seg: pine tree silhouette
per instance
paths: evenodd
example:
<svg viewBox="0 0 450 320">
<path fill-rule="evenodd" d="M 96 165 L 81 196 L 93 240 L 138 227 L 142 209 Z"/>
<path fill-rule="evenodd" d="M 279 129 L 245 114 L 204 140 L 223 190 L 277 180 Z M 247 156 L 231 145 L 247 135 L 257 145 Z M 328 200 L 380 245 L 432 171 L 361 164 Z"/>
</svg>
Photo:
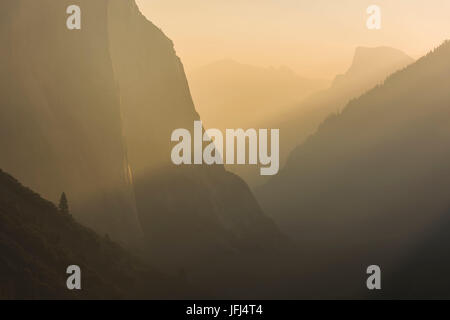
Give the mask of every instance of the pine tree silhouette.
<svg viewBox="0 0 450 320">
<path fill-rule="evenodd" d="M 60 198 L 59 205 L 59 209 L 62 213 L 67 214 L 69 213 L 69 209 L 68 202 L 65 192 L 63 192 Z"/>
</svg>

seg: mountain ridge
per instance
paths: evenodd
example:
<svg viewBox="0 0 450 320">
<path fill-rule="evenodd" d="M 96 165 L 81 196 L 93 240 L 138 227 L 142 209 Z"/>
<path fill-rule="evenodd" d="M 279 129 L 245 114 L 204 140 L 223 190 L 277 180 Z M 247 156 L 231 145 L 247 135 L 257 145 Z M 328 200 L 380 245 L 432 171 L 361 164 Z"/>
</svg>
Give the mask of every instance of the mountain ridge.
<svg viewBox="0 0 450 320">
<path fill-rule="evenodd" d="M 279 128 L 283 141 L 280 150 L 280 167 L 284 166 L 291 152 L 311 135 L 315 133 L 320 124 L 329 116 L 339 112 L 350 100 L 358 97 L 382 82 L 392 73 L 407 66 L 414 60 L 400 50 L 387 47 L 358 47 L 355 51 L 351 65 L 344 74 L 337 76 L 328 88 L 308 96 L 296 105 L 291 107 L 273 118 L 264 122 L 261 126 L 271 128 Z M 253 172 L 253 176 L 245 180 L 255 189 L 267 182 L 268 178 L 255 177 Z M 359 61 L 367 61 L 367 63 L 361 66 Z M 370 55 L 371 61 L 366 60 Z"/>
<path fill-rule="evenodd" d="M 236 281 L 234 290 L 249 290 L 250 284 L 240 284 L 230 270 L 243 276 L 255 265 L 256 259 L 271 261 L 271 256 L 278 256 L 293 244 L 262 211 L 249 187 L 238 177 L 226 171 L 223 166 L 200 166 L 180 167 L 173 164 L 170 158 L 173 143 L 169 140 L 174 129 L 191 127 L 199 117 L 194 106 L 182 62 L 175 52 L 173 42 L 157 27 L 142 15 L 134 0 L 63 0 L 59 1 L 5 0 L 0 3 L 1 20 L 0 41 L 9 47 L 0 53 L 0 146 L 6 152 L 0 159 L 0 167 L 53 202 L 65 191 L 69 200 L 72 214 L 80 222 L 120 243 L 156 267 L 173 274 L 182 273 L 200 285 L 211 286 L 215 281 L 204 280 L 228 274 L 229 281 Z M 76 3 L 82 10 L 82 26 L 80 30 L 67 30 L 66 25 L 66 7 Z M 217 285 L 213 290 L 224 291 L 223 287 Z"/>
<path fill-rule="evenodd" d="M 0 279 L 2 283 L 0 290 L 0 299 L 83 299 L 166 298 L 187 295 L 185 280 L 169 277 L 142 262 L 127 252 L 108 238 L 99 236 L 91 230 L 77 223 L 71 215 L 60 212 L 53 203 L 42 198 L 36 193 L 25 187 L 11 176 L 0 170 L 0 249 L 2 253 L 0 260 Z M 69 291 L 66 286 L 66 270 L 69 265 L 79 265 L 82 273 L 81 283 L 82 290 Z"/>
<path fill-rule="evenodd" d="M 450 155 L 447 146 L 450 139 L 450 113 L 448 107 L 450 99 L 446 85 L 449 75 L 450 42 L 446 41 L 439 47 L 409 66 L 391 75 L 381 84 L 349 103 L 340 113 L 331 116 L 324 121 L 316 133 L 293 151 L 285 167 L 266 185 L 255 193 L 266 212 L 276 219 L 282 229 L 295 239 L 307 254 L 316 257 L 317 268 L 321 269 L 323 279 L 328 279 L 330 288 L 344 285 L 340 280 L 332 279 L 332 270 L 326 264 L 348 271 L 342 278 L 346 280 L 347 296 L 358 291 L 358 282 L 364 280 L 356 277 L 357 272 L 374 263 L 382 266 L 389 275 L 402 268 L 408 272 L 404 262 L 414 260 L 414 255 L 424 238 L 429 236 L 433 239 L 432 231 L 444 212 L 448 212 L 449 164 Z M 395 297 L 407 291 L 406 282 L 401 283 L 400 275 L 398 281 L 390 277 L 390 286 L 396 290 L 385 294 Z M 415 274 L 423 277 L 417 280 L 423 282 L 428 275 L 413 267 Z M 437 259 L 447 259 L 446 253 L 442 250 L 434 253 Z M 443 288 L 433 281 L 434 286 L 442 292 Z"/>
</svg>

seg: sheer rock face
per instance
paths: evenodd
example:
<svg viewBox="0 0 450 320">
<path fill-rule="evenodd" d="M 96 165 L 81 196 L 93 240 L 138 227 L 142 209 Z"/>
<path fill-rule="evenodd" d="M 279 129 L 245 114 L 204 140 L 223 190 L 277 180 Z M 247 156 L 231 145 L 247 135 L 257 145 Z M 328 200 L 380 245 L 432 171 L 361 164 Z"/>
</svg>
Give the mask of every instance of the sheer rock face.
<svg viewBox="0 0 450 320">
<path fill-rule="evenodd" d="M 171 133 L 176 128 L 190 128 L 199 117 L 194 108 L 182 64 L 174 51 L 172 42 L 156 27 L 142 16 L 133 0 L 60 0 L 5 0 L 0 3 L 2 49 L 0 53 L 0 148 L 4 151 L 0 159 L 0 167 L 47 198 L 56 201 L 64 190 L 67 194 L 71 211 L 76 217 L 103 233 L 109 233 L 112 238 L 131 243 L 144 234 L 147 252 L 159 253 L 161 261 L 186 263 L 215 254 L 242 252 L 249 249 L 266 250 L 284 244 L 283 238 L 271 220 L 265 217 L 246 184 L 220 166 L 175 167 L 170 161 Z M 66 8 L 74 3 L 82 9 L 82 30 L 67 30 L 66 25 Z"/>
<path fill-rule="evenodd" d="M 171 150 L 174 145 L 170 140 L 172 131 L 178 128 L 184 128 L 192 131 L 194 121 L 199 119 L 191 97 L 183 66 L 175 53 L 172 42 L 156 27 L 143 16 L 133 1 L 112 0 L 109 4 L 109 22 L 111 53 L 114 69 L 120 88 L 124 126 L 130 164 L 132 170 L 137 205 L 148 248 L 165 260 L 179 264 L 221 255 L 225 252 L 233 253 L 250 248 L 263 251 L 271 247 L 278 247 L 284 242 L 273 222 L 264 216 L 247 185 L 238 177 L 225 171 L 222 166 L 211 167 L 203 166 L 177 167 L 172 164 L 170 158 Z"/>
<path fill-rule="evenodd" d="M 64 190 L 67 194 L 72 211 L 80 220 L 94 227 L 101 233 L 109 233 L 115 238 L 127 242 L 134 241 L 139 230 L 131 186 L 128 181 L 126 155 L 122 138 L 119 92 L 114 77 L 108 44 L 107 13 L 107 1 L 59 1 L 5 0 L 0 3 L 2 22 L 0 34 L 2 45 L 0 52 L 0 148 L 3 152 L 0 158 L 0 167 L 9 172 L 47 198 L 56 201 Z M 82 9 L 82 29 L 71 31 L 66 28 L 67 6 L 77 3 Z"/>
</svg>

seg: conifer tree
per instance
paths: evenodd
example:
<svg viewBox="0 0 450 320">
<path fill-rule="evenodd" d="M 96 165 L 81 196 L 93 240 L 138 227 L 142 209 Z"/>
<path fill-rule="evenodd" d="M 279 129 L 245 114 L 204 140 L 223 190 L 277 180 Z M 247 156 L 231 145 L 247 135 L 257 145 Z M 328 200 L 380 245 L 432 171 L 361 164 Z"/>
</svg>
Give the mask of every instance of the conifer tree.
<svg viewBox="0 0 450 320">
<path fill-rule="evenodd" d="M 67 214 L 69 213 L 69 209 L 68 202 L 65 192 L 63 192 L 60 198 L 59 205 L 59 209 L 62 213 Z"/>
</svg>

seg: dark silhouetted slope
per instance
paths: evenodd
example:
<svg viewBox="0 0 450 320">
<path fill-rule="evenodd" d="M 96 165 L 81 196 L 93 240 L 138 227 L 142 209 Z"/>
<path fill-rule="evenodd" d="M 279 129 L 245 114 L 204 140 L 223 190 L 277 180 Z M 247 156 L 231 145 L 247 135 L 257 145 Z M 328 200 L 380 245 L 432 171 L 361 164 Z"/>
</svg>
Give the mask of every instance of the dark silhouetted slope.
<svg viewBox="0 0 450 320">
<path fill-rule="evenodd" d="M 450 93 L 447 86 L 450 81 L 450 42 L 445 42 L 442 46 L 403 70 L 392 75 L 381 85 L 349 103 L 341 113 L 327 119 L 313 136 L 291 154 L 284 169 L 256 193 L 263 206 L 285 231 L 295 238 L 304 250 L 306 258 L 316 264 L 316 270 L 321 270 L 321 283 L 336 290 L 334 294 L 339 294 L 338 287 L 354 290 L 365 290 L 365 268 L 371 264 L 380 264 L 387 275 L 393 272 L 407 261 L 423 246 L 422 242 L 432 233 L 448 211 L 450 183 Z M 435 255 L 435 260 L 448 260 L 448 250 L 441 246 L 428 245 L 429 256 Z M 434 269 L 430 266 L 429 270 L 416 275 L 424 277 Z M 399 287 L 396 292 L 403 292 L 407 287 Z M 342 270 L 337 278 L 334 270 Z"/>
<path fill-rule="evenodd" d="M 251 293 L 260 293 L 243 280 L 260 265 L 266 266 L 291 244 L 282 234 L 271 219 L 265 216 L 247 185 L 238 177 L 228 172 L 221 166 L 194 166 L 178 167 L 172 164 L 170 155 L 173 144 L 170 140 L 172 131 L 179 128 L 191 129 L 199 117 L 195 110 L 182 64 L 175 53 L 172 41 L 142 15 L 133 0 L 97 0 L 59 1 L 5 0 L 0 3 L 1 20 L 0 39 L 5 49 L 0 51 L 0 148 L 3 152 L 0 158 L 0 166 L 47 198 L 56 201 L 64 190 L 67 195 L 71 211 L 80 221 L 127 244 L 139 243 L 139 253 L 153 263 L 197 279 L 219 291 L 226 291 L 209 279 L 218 278 L 225 282 L 224 272 L 235 282 L 234 291 L 244 288 Z M 70 31 L 66 28 L 66 7 L 76 3 L 82 8 L 82 29 Z"/>
<path fill-rule="evenodd" d="M 432 228 L 428 228 L 420 239 L 415 247 L 401 263 L 391 270 L 384 282 L 388 284 L 385 289 L 386 295 L 391 298 L 412 299 L 450 299 L 450 279 L 447 274 L 450 267 L 450 256 L 449 252 L 450 236 L 450 211 L 446 210 Z"/>
<path fill-rule="evenodd" d="M 267 122 L 267 126 L 280 128 L 283 141 L 281 149 L 281 163 L 285 163 L 289 154 L 295 147 L 304 142 L 307 137 L 315 132 L 320 124 L 330 115 L 339 112 L 351 99 L 355 99 L 368 90 L 381 83 L 391 74 L 405 67 L 414 61 L 414 60 L 404 53 L 397 49 L 386 47 L 377 47 L 373 48 L 357 47 L 351 65 L 345 74 L 337 76 L 330 87 L 307 98 L 295 107 Z"/>
<path fill-rule="evenodd" d="M 186 293 L 184 284 L 160 273 L 133 257 L 118 245 L 107 238 L 98 236 L 97 234 L 75 222 L 71 215 L 62 213 L 51 203 L 43 199 L 39 195 L 24 187 L 12 177 L 0 170 L 0 299 L 109 299 L 142 298 L 150 299 L 161 298 L 176 298 Z M 78 265 L 81 269 L 81 291 L 69 291 L 66 287 L 66 270 L 69 265 Z"/>
</svg>

